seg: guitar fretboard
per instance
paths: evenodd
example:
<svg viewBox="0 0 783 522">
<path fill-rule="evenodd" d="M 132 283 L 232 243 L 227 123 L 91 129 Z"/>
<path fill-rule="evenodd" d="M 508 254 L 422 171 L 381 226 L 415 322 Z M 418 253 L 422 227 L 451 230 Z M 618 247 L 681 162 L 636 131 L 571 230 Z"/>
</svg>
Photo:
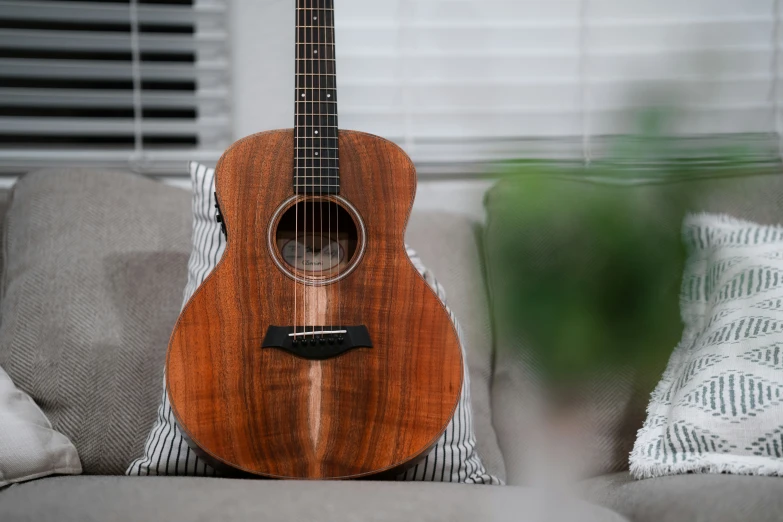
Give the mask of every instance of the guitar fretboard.
<svg viewBox="0 0 783 522">
<path fill-rule="evenodd" d="M 295 155 L 294 189 L 296 193 L 317 194 L 339 194 L 339 165 L 338 132 L 333 0 L 297 0 L 296 56 Z"/>
</svg>

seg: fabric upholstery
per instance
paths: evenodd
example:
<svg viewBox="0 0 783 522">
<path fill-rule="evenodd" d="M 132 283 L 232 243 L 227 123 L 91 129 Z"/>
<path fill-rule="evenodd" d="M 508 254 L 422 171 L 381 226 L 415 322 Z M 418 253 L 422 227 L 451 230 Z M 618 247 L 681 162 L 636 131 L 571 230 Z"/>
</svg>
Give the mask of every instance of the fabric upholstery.
<svg viewBox="0 0 783 522">
<path fill-rule="evenodd" d="M 636 433 L 645 420 L 645 408 L 656 379 L 646 374 L 642 380 L 632 367 L 598 378 L 586 384 L 580 392 L 580 405 L 572 420 L 572 439 L 567 446 L 569 473 L 577 477 L 586 477 L 628 469 L 628 458 Z M 536 430 L 541 414 L 540 374 L 530 359 L 529 349 L 524 338 L 511 337 L 503 324 L 495 324 L 495 369 L 492 386 L 492 406 L 493 422 L 504 457 L 508 484 L 525 484 L 538 479 L 543 467 L 552 467 L 548 462 L 536 462 L 538 445 L 531 442 L 542 436 Z M 665 184 L 610 185 L 578 179 L 563 179 L 562 183 L 570 185 L 574 192 L 610 190 L 623 191 L 643 205 L 654 196 L 673 198 L 691 194 L 694 200 L 689 210 L 729 214 L 736 217 L 764 223 L 779 222 L 783 213 L 783 175 L 759 175 L 748 177 L 696 179 Z M 487 222 L 485 238 L 486 251 L 490 251 L 494 240 L 509 227 L 525 231 L 525 237 L 536 245 L 544 259 L 552 253 L 551 231 L 544 224 L 502 223 L 495 219 L 494 206 L 514 203 L 506 200 L 505 184 L 514 181 L 500 181 L 486 196 Z M 503 282 L 493 278 L 493 259 L 487 258 L 488 283 L 492 309 L 502 306 Z M 669 229 L 672 234 L 679 234 L 681 217 L 660 216 L 660 225 Z M 583 256 L 588 263 L 596 252 L 582 252 Z"/>
<path fill-rule="evenodd" d="M 159 395 L 165 344 L 178 313 L 190 246 L 189 193 L 135 175 L 74 169 L 57 169 L 28 174 L 17 182 L 6 218 L 4 298 L 0 307 L 0 363 L 17 385 L 37 402 L 56 430 L 67 436 L 77 447 L 85 473 L 121 474 L 140 450 L 153 419 Z"/>
<path fill-rule="evenodd" d="M 489 313 L 480 243 L 480 227 L 465 217 L 458 214 L 430 212 L 414 213 L 407 228 L 406 241 L 416 250 L 424 264 L 437 276 L 438 280 L 446 290 L 447 303 L 460 322 L 470 375 L 472 412 L 478 452 L 483 461 L 488 473 L 505 480 L 505 466 L 497 441 L 497 436 L 493 427 L 489 393 L 492 380 L 493 360 L 492 326 Z"/>
<path fill-rule="evenodd" d="M 497 484 L 500 480 L 486 472 L 481 458 L 476 450 L 470 390 L 469 361 L 467 361 L 464 387 L 454 416 L 443 434 L 424 461 L 408 470 L 398 478 L 405 480 L 416 480 Z M 193 161 L 190 165 L 193 192 L 193 249 L 188 266 L 188 282 L 185 288 L 183 306 L 218 263 L 226 247 L 226 239 L 216 218 L 214 171 Z M 196 455 L 186 442 L 175 420 L 165 386 L 156 421 L 147 439 L 143 455 L 130 465 L 128 475 L 180 475 L 213 476 L 220 474 Z M 413 250 L 409 248 L 408 253 L 414 265 L 442 299 L 446 299 L 445 290 L 437 281 L 431 271 L 426 268 Z M 462 339 L 462 331 L 456 318 L 452 312 L 452 318 Z"/>
<path fill-rule="evenodd" d="M 6 211 L 10 201 L 11 192 L 8 190 L 0 190 L 0 243 L 4 245 L 5 229 L 5 219 Z M 4 268 L 4 260 L 5 256 L 4 247 L 0 245 L 0 276 L 3 272 Z M 2 288 L 0 285 L 0 300 L 2 297 Z"/>
<path fill-rule="evenodd" d="M 9 484 L 55 474 L 80 474 L 82 469 L 76 449 L 64 435 L 53 430 L 50 423 L 41 410 L 28 395 L 17 389 L 5 371 L 0 367 L 0 488 Z"/>
<path fill-rule="evenodd" d="M 716 475 L 700 474 L 677 475 L 640 480 L 633 479 L 627 471 L 588 479 L 580 484 L 583 498 L 589 501 L 616 511 L 634 522 L 775 522 L 780 521 L 783 510 L 783 479 L 776 477 L 731 475 L 727 474 Z"/>
<path fill-rule="evenodd" d="M 16 486 L 0 492 L 0 520 L 18 522 L 68 522 L 101 521 L 124 522 L 159 520 L 175 521 L 334 522 L 372 522 L 429 521 L 472 522 L 483 520 L 498 522 L 549 522 L 553 521 L 606 522 L 623 522 L 624 518 L 606 509 L 558 494 L 518 488 L 479 488 L 456 484 L 354 481 L 341 482 L 240 480 L 190 477 L 86 477 L 52 478 Z"/>
<path fill-rule="evenodd" d="M 780 407 L 783 400 L 783 330 L 783 225 L 762 225 L 721 214 L 700 213 L 686 217 L 681 235 L 689 253 L 682 281 L 680 297 L 681 316 L 685 325 L 682 338 L 672 353 L 666 370 L 651 397 L 647 417 L 630 457 L 630 472 L 639 479 L 678 473 L 696 472 L 780 475 L 783 471 L 783 412 Z"/>
<path fill-rule="evenodd" d="M 181 305 L 191 247 L 191 193 L 131 174 L 79 169 L 56 169 L 28 174 L 17 182 L 5 220 L 7 263 L 1 287 L 6 296 L 0 305 L 0 362 L 15 382 L 39 404 L 56 429 L 66 435 L 77 447 L 86 474 L 121 474 L 142 451 L 158 407 L 167 342 Z M 490 356 L 486 306 L 475 286 L 480 284 L 481 272 L 475 238 L 468 220 L 445 214 L 413 213 L 406 236 L 447 289 L 449 303 L 461 321 L 466 340 L 477 445 L 488 472 L 503 479 L 503 461 L 490 420 L 489 397 Z M 453 255 L 440 255 L 446 243 Z"/>
</svg>

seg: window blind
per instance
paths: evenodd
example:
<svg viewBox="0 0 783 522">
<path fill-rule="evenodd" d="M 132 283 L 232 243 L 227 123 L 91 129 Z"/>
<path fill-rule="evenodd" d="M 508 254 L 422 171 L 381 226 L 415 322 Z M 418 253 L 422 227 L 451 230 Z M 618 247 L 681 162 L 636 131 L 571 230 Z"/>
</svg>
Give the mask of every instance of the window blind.
<svg viewBox="0 0 783 522">
<path fill-rule="evenodd" d="M 741 143 L 751 145 L 760 162 L 779 157 L 781 148 L 783 11 L 780 0 L 482 0 L 389 0 L 382 2 L 341 0 L 336 7 L 338 74 L 341 127 L 366 130 L 393 139 L 405 148 L 424 172 L 476 172 L 488 161 L 520 157 L 588 161 L 605 153 L 614 135 L 635 131 L 634 109 L 656 104 L 675 106 L 669 131 L 685 155 L 714 143 Z"/>
<path fill-rule="evenodd" d="M 182 173 L 187 159 L 214 161 L 231 141 L 230 70 L 227 30 L 227 0 L 0 0 L 0 173 L 11 175 L 50 165 L 90 165 L 122 167 L 153 174 Z"/>
</svg>

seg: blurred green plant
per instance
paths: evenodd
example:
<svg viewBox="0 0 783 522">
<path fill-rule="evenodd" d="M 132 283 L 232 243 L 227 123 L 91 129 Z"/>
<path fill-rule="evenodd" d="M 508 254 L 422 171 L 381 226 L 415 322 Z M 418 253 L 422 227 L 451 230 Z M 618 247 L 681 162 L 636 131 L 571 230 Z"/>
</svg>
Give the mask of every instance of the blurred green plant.
<svg viewBox="0 0 783 522">
<path fill-rule="evenodd" d="M 502 166 L 503 187 L 494 191 L 489 224 L 495 232 L 488 254 L 493 263 L 493 287 L 502 289 L 496 299 L 496 317 L 506 334 L 517 337 L 549 383 L 566 388 L 620 367 L 636 369 L 640 379 L 655 383 L 682 332 L 678 298 L 685 257 L 680 238 L 680 224 L 693 199 L 688 183 L 674 183 L 686 179 L 723 174 L 739 175 L 759 172 L 757 160 L 765 154 L 735 144 L 701 149 L 691 147 L 686 156 L 677 140 L 664 136 L 662 130 L 669 111 L 654 109 L 639 113 L 639 134 L 617 138 L 606 157 L 584 168 L 549 162 L 514 161 Z"/>
</svg>

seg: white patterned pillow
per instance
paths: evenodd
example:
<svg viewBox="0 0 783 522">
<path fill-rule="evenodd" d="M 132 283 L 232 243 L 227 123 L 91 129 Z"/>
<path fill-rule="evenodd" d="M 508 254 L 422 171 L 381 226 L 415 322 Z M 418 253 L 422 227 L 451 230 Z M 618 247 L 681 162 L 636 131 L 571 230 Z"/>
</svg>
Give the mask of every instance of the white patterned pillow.
<svg viewBox="0 0 783 522">
<path fill-rule="evenodd" d="M 454 417 L 430 454 L 419 464 L 400 476 L 399 480 L 417 480 L 493 484 L 500 484 L 501 480 L 488 474 L 477 452 L 470 403 L 470 387 L 467 364 L 465 364 L 464 382 L 461 395 Z M 190 170 L 193 189 L 193 247 L 188 266 L 188 280 L 184 293 L 183 307 L 210 272 L 215 268 L 225 249 L 225 238 L 217 221 L 214 197 L 214 170 L 191 161 Z M 146 441 L 144 455 L 132 462 L 126 473 L 130 475 L 187 475 L 214 476 L 220 474 L 199 458 L 188 446 L 177 427 L 164 386 L 161 403 L 156 421 Z M 408 253 L 415 266 L 444 301 L 445 296 L 442 288 L 412 250 L 408 248 Z M 451 315 L 460 336 L 461 331 L 455 317 Z"/>
<path fill-rule="evenodd" d="M 692 472 L 782 475 L 783 468 L 783 226 L 765 226 L 720 215 L 701 214 L 688 216 L 683 224 L 683 236 L 688 252 L 681 293 L 681 313 L 685 326 L 682 339 L 673 352 L 661 381 L 652 394 L 646 421 L 639 433 L 630 458 L 630 471 L 637 478 Z"/>
<path fill-rule="evenodd" d="M 82 468 L 76 448 L 66 436 L 54 430 L 47 417 L 30 396 L 16 387 L 7 373 L 0 366 L 0 489 L 10 484 L 56 474 L 82 474 Z"/>
</svg>

